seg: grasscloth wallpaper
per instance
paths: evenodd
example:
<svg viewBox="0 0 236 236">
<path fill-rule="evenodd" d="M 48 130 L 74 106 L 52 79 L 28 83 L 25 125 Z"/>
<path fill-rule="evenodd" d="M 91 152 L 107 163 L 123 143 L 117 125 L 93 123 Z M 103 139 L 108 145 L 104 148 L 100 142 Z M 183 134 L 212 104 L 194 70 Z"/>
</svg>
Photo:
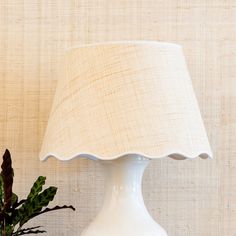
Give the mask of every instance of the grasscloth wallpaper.
<svg viewBox="0 0 236 236">
<path fill-rule="evenodd" d="M 59 204 L 72 204 L 77 208 L 77 212 L 63 211 L 41 216 L 31 224 L 46 225 L 49 235 L 78 235 L 82 229 L 96 214 L 102 202 L 104 179 L 102 169 L 98 163 L 86 160 L 76 160 L 64 163 L 51 159 L 44 163 L 39 162 L 38 155 L 51 105 L 59 72 L 61 56 L 66 48 L 82 43 L 116 40 L 129 40 L 138 39 L 168 41 L 181 44 L 184 50 L 192 80 L 215 157 L 215 160 L 200 160 L 177 161 L 170 159 L 153 161 L 146 171 L 143 186 L 145 201 L 153 217 L 166 228 L 170 236 L 236 236 L 236 40 L 236 1 L 230 0 L 65 0 L 0 0 L 0 148 L 2 154 L 6 146 L 12 152 L 15 170 L 15 192 L 24 197 L 38 175 L 46 175 L 50 185 L 55 185 L 60 187 L 55 202 Z"/>
</svg>

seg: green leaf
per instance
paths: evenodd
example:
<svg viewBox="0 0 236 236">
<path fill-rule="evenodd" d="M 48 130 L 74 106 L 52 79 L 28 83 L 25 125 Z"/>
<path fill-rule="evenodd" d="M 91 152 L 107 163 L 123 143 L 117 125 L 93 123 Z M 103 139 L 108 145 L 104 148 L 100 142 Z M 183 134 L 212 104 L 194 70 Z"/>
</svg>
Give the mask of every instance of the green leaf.
<svg viewBox="0 0 236 236">
<path fill-rule="evenodd" d="M 43 207 L 46 207 L 49 203 L 49 202 L 53 200 L 55 195 L 57 191 L 57 188 L 55 187 L 50 187 L 46 189 L 43 192 L 38 195 L 33 199 L 31 201 L 28 205 L 30 212 L 31 213 L 35 213 L 41 211 Z"/>
<path fill-rule="evenodd" d="M 31 228 L 18 230 L 18 231 L 12 234 L 12 236 L 18 236 L 28 234 L 35 234 L 46 233 L 46 231 L 44 230 L 34 230 L 34 228 L 39 228 L 37 227 L 33 227 Z"/>
<path fill-rule="evenodd" d="M 8 149 L 7 148 L 3 156 L 3 162 L 1 166 L 2 170 L 1 175 L 3 180 L 4 190 L 4 207 L 7 211 L 11 206 L 12 191 L 14 172 L 12 166 L 11 156 L 10 153 Z"/>
<path fill-rule="evenodd" d="M 42 191 L 42 187 L 45 183 L 46 179 L 47 178 L 43 176 L 39 176 L 37 180 L 34 183 L 29 194 L 27 198 L 27 200 L 33 199 L 36 196 Z"/>
<path fill-rule="evenodd" d="M 21 226 L 27 222 L 29 220 L 34 217 L 35 214 L 39 213 L 42 209 L 42 208 L 47 206 L 49 203 L 49 202 L 53 200 L 55 195 L 57 191 L 57 188 L 55 187 L 50 187 L 46 189 L 41 193 L 30 199 L 30 200 L 25 202 L 16 212 L 15 218 L 13 222 L 14 226 L 15 225 L 18 223 L 20 223 L 20 227 Z"/>
<path fill-rule="evenodd" d="M 12 234 L 12 236 L 15 236 L 27 234 L 35 234 L 42 233 L 46 233 L 46 231 L 42 230 L 37 230 L 43 226 L 36 226 L 34 227 L 26 228 L 22 229 L 18 229 L 17 231 Z"/>
<path fill-rule="evenodd" d="M 33 217 L 35 217 L 39 215 L 43 214 L 47 212 L 58 210 L 63 209 L 70 209 L 74 211 L 75 211 L 75 209 L 72 205 L 66 206 L 68 205 L 60 206 L 56 205 L 58 206 L 56 206 L 52 208 L 47 208 L 42 211 L 39 212 L 33 215 Z"/>
</svg>

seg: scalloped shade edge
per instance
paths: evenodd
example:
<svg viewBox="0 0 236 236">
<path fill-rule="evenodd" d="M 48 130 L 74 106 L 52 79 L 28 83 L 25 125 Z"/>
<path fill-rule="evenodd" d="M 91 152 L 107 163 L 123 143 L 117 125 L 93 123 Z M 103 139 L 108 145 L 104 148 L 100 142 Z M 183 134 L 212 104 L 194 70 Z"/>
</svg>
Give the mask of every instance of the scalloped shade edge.
<svg viewBox="0 0 236 236">
<path fill-rule="evenodd" d="M 107 157 L 86 152 L 82 153 L 79 153 L 72 156 L 62 156 L 57 154 L 49 153 L 45 156 L 41 156 L 40 159 L 42 161 L 46 161 L 49 157 L 53 157 L 61 161 L 69 161 L 78 158 L 87 158 L 91 160 L 114 160 L 129 155 L 137 155 L 145 158 L 152 159 L 162 159 L 168 157 L 177 160 L 193 159 L 199 157 L 203 159 L 213 159 L 213 156 L 211 152 L 206 152 L 202 151 L 204 152 L 195 153 L 189 154 L 191 153 L 171 152 L 167 153 L 156 156 L 138 152 L 132 152 L 122 153 L 115 156 L 113 156 Z"/>
</svg>

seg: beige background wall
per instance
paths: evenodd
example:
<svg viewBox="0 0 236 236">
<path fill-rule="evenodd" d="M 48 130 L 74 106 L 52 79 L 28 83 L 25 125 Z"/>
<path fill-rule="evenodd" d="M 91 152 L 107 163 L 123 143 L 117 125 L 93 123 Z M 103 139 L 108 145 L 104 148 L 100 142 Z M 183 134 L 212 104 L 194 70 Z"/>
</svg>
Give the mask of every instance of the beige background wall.
<svg viewBox="0 0 236 236">
<path fill-rule="evenodd" d="M 49 235 L 76 235 L 94 217 L 102 202 L 104 180 L 102 170 L 96 162 L 84 160 L 62 163 L 52 159 L 45 163 L 40 163 L 37 156 L 42 139 L 56 84 L 60 58 L 65 48 L 81 43 L 85 43 L 110 40 L 143 39 L 167 41 L 181 44 L 184 49 L 193 83 L 216 159 L 212 161 L 198 159 L 189 161 L 159 160 L 154 161 L 145 174 L 144 185 L 144 194 L 146 203 L 150 212 L 168 231 L 170 236 L 236 236 L 236 41 L 236 0 L 40 0 L 0 0 L 0 144 L 1 154 L 6 147 L 12 152 L 15 170 L 15 191 L 22 197 L 27 194 L 32 183 L 39 174 L 48 176 L 48 184 L 60 187 L 55 203 L 72 204 L 77 208 L 77 212 L 63 211 L 42 216 L 32 223 L 46 226 Z"/>
</svg>

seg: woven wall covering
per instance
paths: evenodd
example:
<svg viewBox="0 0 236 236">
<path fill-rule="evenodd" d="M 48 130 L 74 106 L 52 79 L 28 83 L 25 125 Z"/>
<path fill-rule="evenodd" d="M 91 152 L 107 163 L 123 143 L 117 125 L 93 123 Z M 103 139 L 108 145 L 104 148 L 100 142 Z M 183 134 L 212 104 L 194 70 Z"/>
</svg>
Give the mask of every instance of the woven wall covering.
<svg viewBox="0 0 236 236">
<path fill-rule="evenodd" d="M 91 43 L 100 41 L 123 40 L 154 40 L 174 42 L 182 45 L 195 91 L 216 159 L 210 160 L 193 159 L 189 161 L 155 160 L 145 174 L 144 187 L 144 195 L 149 211 L 168 232 L 172 236 L 211 236 L 220 235 L 227 236 L 236 234 L 236 158 L 236 98 L 235 94 L 236 54 L 236 9 L 234 0 L 186 1 L 169 0 L 165 1 L 147 0 L 133 0 L 125 1 L 109 0 L 41 1 L 3 0 L 0 4 L 0 135 L 1 154 L 6 146 L 11 150 L 15 168 L 15 191 L 23 197 L 27 194 L 32 182 L 39 174 L 48 176 L 48 183 L 59 187 L 56 203 L 72 203 L 77 209 L 76 213 L 64 211 L 38 218 L 37 222 L 47 227 L 49 235 L 76 235 L 96 214 L 103 198 L 103 176 L 101 167 L 95 162 L 84 160 L 74 161 L 67 164 L 51 159 L 44 163 L 39 162 L 38 155 L 46 125 L 58 76 L 61 56 L 66 48 L 81 43 Z"/>
</svg>

